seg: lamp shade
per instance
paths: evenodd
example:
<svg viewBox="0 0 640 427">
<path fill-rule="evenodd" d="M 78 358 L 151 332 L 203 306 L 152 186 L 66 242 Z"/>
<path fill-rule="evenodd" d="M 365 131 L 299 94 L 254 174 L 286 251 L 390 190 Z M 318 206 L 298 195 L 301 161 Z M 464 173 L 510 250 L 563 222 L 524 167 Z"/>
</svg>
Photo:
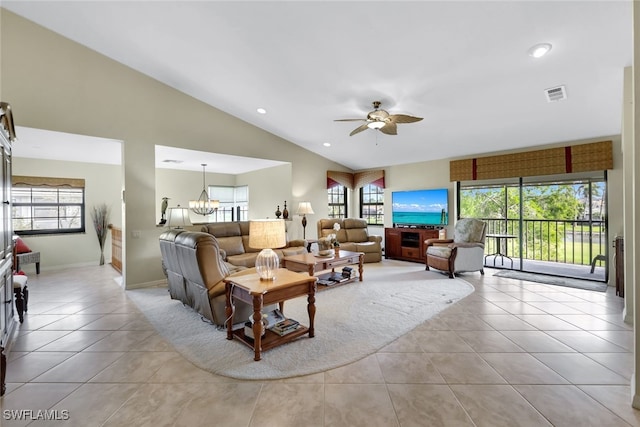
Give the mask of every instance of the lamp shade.
<svg viewBox="0 0 640 427">
<path fill-rule="evenodd" d="M 272 248 L 278 248 L 286 246 L 286 230 L 284 220 L 280 219 L 274 220 L 254 220 L 250 221 L 249 230 L 249 247 L 263 250 L 258 255 L 255 262 L 256 271 L 262 280 L 274 280 L 280 263 L 278 255 Z"/>
<path fill-rule="evenodd" d="M 286 232 L 284 220 L 280 219 L 251 220 L 249 225 L 249 246 L 258 249 L 267 249 L 280 248 L 286 246 Z"/>
<path fill-rule="evenodd" d="M 299 215 L 314 214 L 314 212 L 310 203 L 311 202 L 299 202 L 297 213 Z"/>
<path fill-rule="evenodd" d="M 186 208 L 179 207 L 174 207 L 168 208 L 167 217 L 167 221 L 166 226 L 170 228 L 182 228 L 186 226 L 191 226 L 192 224 L 189 217 L 189 210 Z"/>
</svg>

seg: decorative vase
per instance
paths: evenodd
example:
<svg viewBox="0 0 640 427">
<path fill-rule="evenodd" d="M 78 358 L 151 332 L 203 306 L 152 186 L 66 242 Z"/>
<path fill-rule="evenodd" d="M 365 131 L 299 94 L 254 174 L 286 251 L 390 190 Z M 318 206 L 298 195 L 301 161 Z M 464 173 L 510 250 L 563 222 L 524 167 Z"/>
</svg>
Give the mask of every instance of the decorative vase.
<svg viewBox="0 0 640 427">
<path fill-rule="evenodd" d="M 334 254 L 337 258 L 339 256 L 339 252 L 340 248 L 339 246 L 335 246 L 334 249 Z"/>
<path fill-rule="evenodd" d="M 275 212 L 276 218 L 279 219 L 282 214 L 282 212 L 280 210 L 279 205 L 277 205 L 277 210 Z"/>
<path fill-rule="evenodd" d="M 288 219 L 289 215 L 289 212 L 287 208 L 286 201 L 284 203 L 284 208 L 282 212 L 282 216 L 284 220 Z"/>
<path fill-rule="evenodd" d="M 104 265 L 105 263 L 104 253 L 102 250 L 101 253 L 99 265 Z"/>
</svg>

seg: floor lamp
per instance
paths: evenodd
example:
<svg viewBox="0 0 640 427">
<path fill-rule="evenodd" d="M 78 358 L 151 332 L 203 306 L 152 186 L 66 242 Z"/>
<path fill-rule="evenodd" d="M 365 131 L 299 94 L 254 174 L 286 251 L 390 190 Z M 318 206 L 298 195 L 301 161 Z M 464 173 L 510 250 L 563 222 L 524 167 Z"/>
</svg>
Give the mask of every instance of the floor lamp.
<svg viewBox="0 0 640 427">
<path fill-rule="evenodd" d="M 303 237 L 303 239 L 306 239 L 306 227 L 307 223 L 306 214 L 314 214 L 314 212 L 311 206 L 310 202 L 299 202 L 297 213 L 298 215 L 302 215 Z"/>
</svg>

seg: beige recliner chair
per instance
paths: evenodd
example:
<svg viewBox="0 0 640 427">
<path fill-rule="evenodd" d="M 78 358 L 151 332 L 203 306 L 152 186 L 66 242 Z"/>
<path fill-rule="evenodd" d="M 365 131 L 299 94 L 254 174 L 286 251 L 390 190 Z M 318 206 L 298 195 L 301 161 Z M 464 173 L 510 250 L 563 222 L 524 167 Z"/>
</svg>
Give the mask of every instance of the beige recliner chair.
<svg viewBox="0 0 640 427">
<path fill-rule="evenodd" d="M 472 218 L 461 219 L 455 224 L 454 239 L 429 239 L 425 241 L 426 251 L 426 270 L 430 270 L 430 267 L 447 272 L 450 278 L 454 278 L 455 273 L 464 272 L 480 271 L 484 275 L 484 252 L 486 232 L 486 223 L 482 221 Z"/>
</svg>

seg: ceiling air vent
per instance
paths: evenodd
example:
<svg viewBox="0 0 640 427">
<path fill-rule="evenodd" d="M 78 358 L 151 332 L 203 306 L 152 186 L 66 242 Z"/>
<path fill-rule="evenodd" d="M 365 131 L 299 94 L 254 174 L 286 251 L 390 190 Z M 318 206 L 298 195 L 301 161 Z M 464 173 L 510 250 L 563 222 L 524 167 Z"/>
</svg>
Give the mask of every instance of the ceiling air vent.
<svg viewBox="0 0 640 427">
<path fill-rule="evenodd" d="M 561 85 L 556 87 L 545 89 L 545 94 L 548 102 L 552 102 L 559 101 L 567 99 L 566 90 L 565 86 Z"/>
</svg>

